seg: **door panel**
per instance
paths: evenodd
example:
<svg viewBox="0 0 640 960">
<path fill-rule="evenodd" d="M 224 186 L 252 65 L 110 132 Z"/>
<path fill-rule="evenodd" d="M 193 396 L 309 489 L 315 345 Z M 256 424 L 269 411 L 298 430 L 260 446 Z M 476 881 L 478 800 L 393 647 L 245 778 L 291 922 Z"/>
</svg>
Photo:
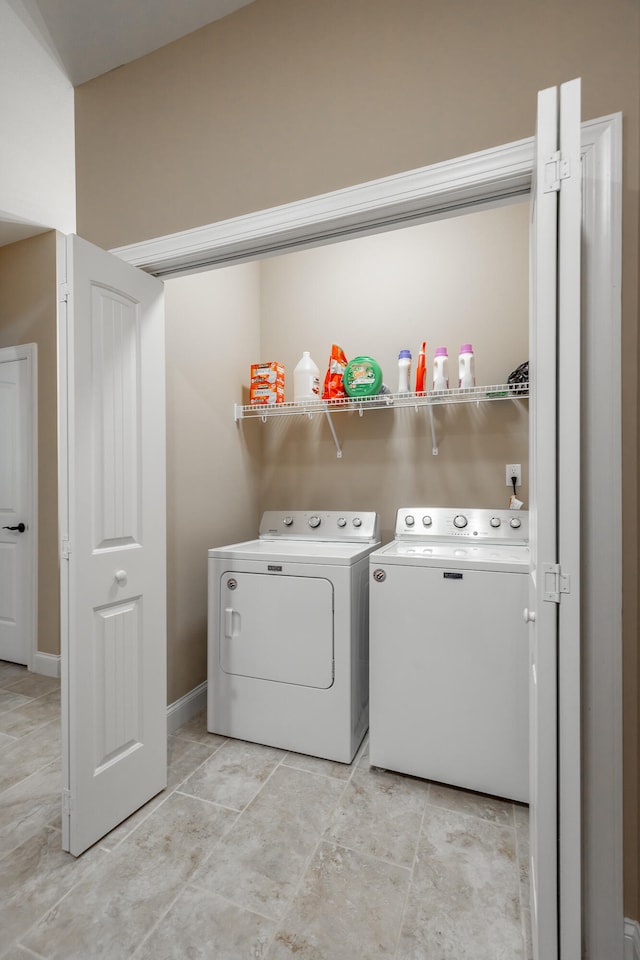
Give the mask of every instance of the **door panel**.
<svg viewBox="0 0 640 960">
<path fill-rule="evenodd" d="M 67 308 L 61 320 L 66 388 L 62 401 L 62 442 L 61 523 L 63 542 L 63 729 L 64 745 L 63 846 L 77 856 L 164 787 L 166 783 L 166 616 L 163 284 L 74 236 L 66 242 Z"/>
<path fill-rule="evenodd" d="M 563 960 L 580 960 L 582 936 L 581 740 L 581 637 L 580 594 L 582 482 L 581 457 L 581 259 L 582 182 L 580 125 L 581 105 L 581 81 L 572 81 L 560 87 L 560 151 L 568 166 L 562 183 L 559 200 L 558 291 L 559 317 L 558 342 L 558 560 L 562 571 L 568 576 L 570 591 L 562 594 L 559 610 L 558 688 L 559 732 L 558 748 L 560 863 L 560 954 Z"/>
<path fill-rule="evenodd" d="M 333 584 L 324 578 L 239 572 L 224 572 L 220 580 L 220 666 L 225 673 L 325 689 L 333 684 L 334 631 L 333 616 Z"/>
<path fill-rule="evenodd" d="M 557 325 L 557 193 L 546 189 L 547 162 L 558 150 L 558 116 L 556 87 L 539 92 L 536 140 L 536 163 L 532 197 L 530 354 L 530 537 L 531 569 L 529 599 L 530 616 L 536 617 L 529 622 L 530 681 L 530 798 L 531 910 L 534 957 L 538 960 L 554 960 L 557 956 L 557 750 L 556 660 L 557 656 L 557 606 L 544 602 L 545 577 L 542 568 L 544 562 L 557 563 L 556 505 L 557 365 L 556 337 Z"/>
<path fill-rule="evenodd" d="M 0 659 L 28 665 L 32 637 L 30 555 L 32 535 L 30 494 L 31 474 L 30 458 L 31 446 L 31 401 L 27 358 L 3 361 L 0 355 L 0 493 Z M 15 529 L 21 523 L 25 524 L 25 530 Z"/>
<path fill-rule="evenodd" d="M 531 808 L 531 905 L 535 960 L 554 960 L 560 954 L 563 960 L 581 956 L 580 907 L 580 711 L 579 604 L 580 466 L 580 155 L 580 80 L 561 86 L 559 110 L 555 87 L 539 93 L 535 180 L 532 192 L 530 359 L 530 472 L 531 494 L 530 529 L 531 569 L 529 597 Z M 559 594 L 558 563 L 575 584 L 575 595 Z M 558 925 L 558 902 L 563 923 Z"/>
</svg>

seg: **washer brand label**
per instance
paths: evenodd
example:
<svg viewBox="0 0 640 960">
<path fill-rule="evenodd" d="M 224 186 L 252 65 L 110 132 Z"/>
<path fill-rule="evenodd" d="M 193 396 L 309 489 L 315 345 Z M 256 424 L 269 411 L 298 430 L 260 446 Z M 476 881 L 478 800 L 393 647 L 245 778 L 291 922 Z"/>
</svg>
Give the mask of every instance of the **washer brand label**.
<svg viewBox="0 0 640 960">
<path fill-rule="evenodd" d="M 459 572 L 454 572 L 444 571 L 443 574 L 443 579 L 462 580 L 463 578 L 463 573 Z"/>
<path fill-rule="evenodd" d="M 270 571 L 277 572 L 281 572 L 283 569 L 282 565 L 269 564 L 267 568 L 269 572 Z"/>
</svg>

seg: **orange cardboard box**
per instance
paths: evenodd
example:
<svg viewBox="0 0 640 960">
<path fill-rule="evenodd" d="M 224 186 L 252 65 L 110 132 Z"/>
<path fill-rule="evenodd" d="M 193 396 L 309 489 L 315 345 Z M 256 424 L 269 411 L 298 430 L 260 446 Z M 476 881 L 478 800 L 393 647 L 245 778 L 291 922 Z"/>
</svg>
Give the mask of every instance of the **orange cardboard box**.
<svg viewBox="0 0 640 960">
<path fill-rule="evenodd" d="M 285 398 L 285 366 L 277 362 L 251 364 L 250 397 L 250 404 L 268 404 L 283 403 Z"/>
</svg>

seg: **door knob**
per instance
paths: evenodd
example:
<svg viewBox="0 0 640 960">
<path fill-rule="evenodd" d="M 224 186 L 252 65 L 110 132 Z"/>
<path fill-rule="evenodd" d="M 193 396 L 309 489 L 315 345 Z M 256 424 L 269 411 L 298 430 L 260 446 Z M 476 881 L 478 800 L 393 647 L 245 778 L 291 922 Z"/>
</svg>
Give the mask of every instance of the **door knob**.
<svg viewBox="0 0 640 960">
<path fill-rule="evenodd" d="M 21 522 L 14 526 L 4 526 L 3 529 L 14 531 L 21 533 L 25 532 L 27 526 L 22 522 Z"/>
<path fill-rule="evenodd" d="M 527 607 L 523 611 L 523 618 L 525 622 L 535 622 L 536 618 L 536 614 L 535 611 L 530 611 Z"/>
<path fill-rule="evenodd" d="M 116 570 L 114 577 L 117 583 L 121 585 L 127 583 L 127 572 L 124 570 Z"/>
</svg>

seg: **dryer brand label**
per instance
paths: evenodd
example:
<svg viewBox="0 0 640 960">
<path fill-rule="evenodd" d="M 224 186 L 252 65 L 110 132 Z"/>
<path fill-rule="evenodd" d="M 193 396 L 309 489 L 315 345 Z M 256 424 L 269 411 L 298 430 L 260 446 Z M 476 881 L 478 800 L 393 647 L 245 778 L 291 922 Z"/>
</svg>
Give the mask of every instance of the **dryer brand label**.
<svg viewBox="0 0 640 960">
<path fill-rule="evenodd" d="M 277 572 L 281 572 L 283 569 L 282 565 L 268 564 L 267 568 L 269 572 L 270 571 Z"/>
<path fill-rule="evenodd" d="M 459 572 L 455 572 L 445 571 L 443 574 L 443 579 L 462 580 L 463 578 L 463 573 Z"/>
</svg>

